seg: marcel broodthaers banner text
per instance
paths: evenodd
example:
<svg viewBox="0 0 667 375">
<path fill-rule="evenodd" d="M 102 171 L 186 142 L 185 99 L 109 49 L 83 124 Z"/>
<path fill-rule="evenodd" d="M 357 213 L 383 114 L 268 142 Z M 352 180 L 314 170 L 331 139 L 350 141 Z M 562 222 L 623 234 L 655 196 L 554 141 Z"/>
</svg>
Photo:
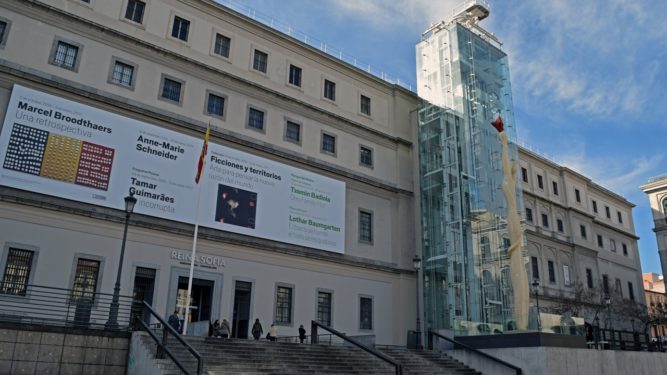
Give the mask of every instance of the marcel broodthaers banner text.
<svg viewBox="0 0 667 375">
<path fill-rule="evenodd" d="M 134 212 L 194 224 L 196 191 L 194 178 L 202 140 L 52 95 L 15 85 L 11 96 L 0 137 L 0 184 L 7 186 L 118 209 L 124 209 L 124 198 L 131 189 L 138 201 Z M 345 183 L 220 145 L 210 143 L 202 183 L 199 225 L 238 233 L 342 253 L 344 249 Z"/>
</svg>

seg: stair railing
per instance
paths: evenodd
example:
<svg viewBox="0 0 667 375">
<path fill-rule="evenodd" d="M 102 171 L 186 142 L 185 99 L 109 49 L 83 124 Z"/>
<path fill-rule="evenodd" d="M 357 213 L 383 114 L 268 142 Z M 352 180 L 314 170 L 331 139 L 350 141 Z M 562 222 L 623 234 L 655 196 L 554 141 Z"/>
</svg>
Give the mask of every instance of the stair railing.
<svg viewBox="0 0 667 375">
<path fill-rule="evenodd" d="M 428 349 L 433 351 L 433 345 L 434 337 L 437 337 L 447 341 L 455 345 L 455 348 L 462 348 L 472 352 L 488 359 L 511 369 L 515 371 L 517 375 L 522 375 L 523 373 L 521 368 L 511 364 L 494 356 L 472 347 L 454 339 L 433 331 L 428 331 Z"/>
<path fill-rule="evenodd" d="M 367 346 L 356 340 L 346 336 L 345 334 L 325 325 L 313 320 L 311 323 L 311 344 L 318 344 L 319 341 L 317 332 L 320 328 L 331 333 L 331 334 L 340 338 L 344 341 L 349 343 L 369 353 L 377 358 L 395 367 L 395 375 L 403 375 L 403 370 L 402 365 L 386 355 L 374 349 Z"/>
<path fill-rule="evenodd" d="M 200 354 L 191 345 L 181 338 L 179 333 L 172 327 L 161 317 L 157 314 L 147 302 L 143 300 L 144 308 L 145 308 L 144 313 L 148 312 L 148 314 L 153 316 L 161 323 L 163 332 L 161 340 L 154 332 L 152 328 L 142 319 L 139 316 L 135 316 L 135 322 L 148 333 L 157 345 L 157 349 L 156 358 L 164 358 L 165 353 L 183 373 L 190 375 L 193 374 L 186 369 L 180 361 L 176 357 L 172 351 L 167 347 L 167 343 L 169 334 L 176 338 L 179 343 L 183 346 L 194 356 L 197 361 L 197 368 L 196 375 L 202 375 L 203 367 L 203 361 Z"/>
</svg>

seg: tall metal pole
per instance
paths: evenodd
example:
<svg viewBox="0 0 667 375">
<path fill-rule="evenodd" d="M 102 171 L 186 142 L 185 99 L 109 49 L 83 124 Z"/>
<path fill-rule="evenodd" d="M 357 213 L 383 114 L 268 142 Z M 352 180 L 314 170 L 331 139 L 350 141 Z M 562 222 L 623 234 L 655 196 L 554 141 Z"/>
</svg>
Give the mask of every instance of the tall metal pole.
<svg viewBox="0 0 667 375">
<path fill-rule="evenodd" d="M 539 285 L 539 281 L 536 279 L 532 284 L 535 290 L 536 308 L 537 328 L 538 332 L 541 332 L 541 320 L 540 315 L 539 300 L 538 289 Z"/>
<path fill-rule="evenodd" d="M 114 292 L 110 306 L 109 317 L 105 325 L 106 329 L 119 329 L 118 320 L 120 286 L 120 282 L 122 273 L 122 267 L 124 259 L 124 255 L 126 244 L 129 221 L 136 199 L 131 191 L 129 196 L 125 198 L 125 213 L 126 211 L 123 237 L 122 242 L 116 282 L 114 288 Z"/>
<path fill-rule="evenodd" d="M 416 345 L 416 349 L 421 350 L 423 349 L 422 341 L 421 336 L 421 324 L 420 317 L 419 300 L 420 302 L 419 293 L 419 273 L 421 266 L 421 259 L 417 254 L 413 259 L 413 266 L 416 272 L 416 314 L 417 312 L 416 319 L 416 330 L 415 332 L 417 341 Z"/>
</svg>

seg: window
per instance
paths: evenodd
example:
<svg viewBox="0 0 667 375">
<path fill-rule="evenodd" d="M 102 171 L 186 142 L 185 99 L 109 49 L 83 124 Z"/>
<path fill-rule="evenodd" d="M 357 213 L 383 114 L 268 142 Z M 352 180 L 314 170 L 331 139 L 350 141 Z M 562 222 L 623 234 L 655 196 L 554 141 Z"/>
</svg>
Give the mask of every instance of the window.
<svg viewBox="0 0 667 375">
<path fill-rule="evenodd" d="M 522 167 L 521 170 L 522 179 L 524 182 L 528 182 L 528 172 L 526 168 Z"/>
<path fill-rule="evenodd" d="M 541 175 L 537 175 L 538 187 L 538 188 L 543 189 L 544 187 L 543 181 L 543 177 Z"/>
<path fill-rule="evenodd" d="M 628 255 L 628 251 L 627 246 L 625 243 L 622 243 L 622 247 L 623 255 L 626 256 Z"/>
<path fill-rule="evenodd" d="M 362 114 L 365 114 L 369 116 L 371 115 L 371 100 L 370 98 L 363 95 L 361 95 L 360 98 L 360 110 Z"/>
<path fill-rule="evenodd" d="M 77 263 L 72 290 L 72 297 L 75 302 L 82 303 L 92 304 L 97 288 L 98 278 L 100 265 L 100 261 L 88 259 L 78 258 Z"/>
<path fill-rule="evenodd" d="M 289 81 L 288 79 L 289 84 L 299 87 L 301 87 L 302 83 L 302 70 L 301 68 L 294 65 L 290 64 L 289 71 Z"/>
<path fill-rule="evenodd" d="M 268 54 L 259 50 L 255 50 L 254 52 L 253 65 L 253 69 L 260 72 L 265 73 L 267 73 L 268 59 Z"/>
<path fill-rule="evenodd" d="M 549 228 L 549 224 L 548 215 L 543 213 L 541 214 L 542 222 L 542 226 L 545 228 Z"/>
<path fill-rule="evenodd" d="M 594 200 L 592 200 L 592 205 L 593 211 L 594 213 L 598 213 L 598 211 L 597 202 Z"/>
<path fill-rule="evenodd" d="M 372 213 L 364 210 L 359 210 L 359 241 L 361 242 L 372 243 L 373 239 L 373 232 Z"/>
<path fill-rule="evenodd" d="M 274 321 L 278 324 L 292 324 L 292 304 L 293 288 L 286 286 L 278 285 L 276 291 L 276 298 L 275 317 Z"/>
<path fill-rule="evenodd" d="M 230 52 L 231 40 L 230 38 L 216 32 L 216 37 L 214 47 L 214 54 L 227 58 L 229 58 Z"/>
<path fill-rule="evenodd" d="M 592 270 L 588 268 L 586 268 L 586 274 L 587 286 L 590 290 L 591 289 L 594 287 L 593 283 L 593 279 Z"/>
<path fill-rule="evenodd" d="M 143 1 L 135 0 L 128 0 L 127 6 L 125 14 L 125 18 L 132 21 L 140 24 L 143 22 L 143 18 L 145 9 L 145 4 Z"/>
<path fill-rule="evenodd" d="M 373 302 L 372 298 L 364 297 L 360 297 L 360 321 L 359 328 L 362 330 L 373 330 Z"/>
<path fill-rule="evenodd" d="M 133 66 L 119 61 L 115 61 L 111 78 L 112 82 L 123 86 L 132 87 L 133 82 L 134 68 Z"/>
<path fill-rule="evenodd" d="M 487 259 L 491 257 L 491 248 L 489 240 L 490 239 L 486 236 L 482 236 L 480 239 L 481 251 L 481 255 L 482 259 Z"/>
<path fill-rule="evenodd" d="M 212 93 L 208 93 L 207 106 L 206 111 L 208 114 L 220 117 L 223 117 L 224 115 L 225 98 L 221 96 Z"/>
<path fill-rule="evenodd" d="M 285 136 L 285 140 L 300 144 L 300 124 L 297 123 L 292 121 L 287 120 L 286 123 Z"/>
<path fill-rule="evenodd" d="M 367 147 L 361 146 L 360 147 L 360 164 L 363 166 L 369 167 L 373 167 L 373 150 Z"/>
<path fill-rule="evenodd" d="M 599 247 L 603 248 L 604 244 L 603 242 L 603 238 L 602 235 L 597 235 L 597 243 L 598 247 Z"/>
<path fill-rule="evenodd" d="M 175 15 L 173 22 L 171 36 L 175 38 L 179 39 L 183 41 L 187 41 L 190 23 L 191 22 Z"/>
<path fill-rule="evenodd" d="M 336 155 L 336 137 L 330 134 L 324 133 L 322 135 L 322 151 L 326 153 L 332 154 Z"/>
<path fill-rule="evenodd" d="M 617 216 L 618 222 L 622 224 L 623 223 L 623 219 L 622 214 L 620 211 L 617 211 Z"/>
<path fill-rule="evenodd" d="M 504 243 L 502 244 L 504 253 L 507 254 L 508 251 L 511 245 L 510 239 L 506 237 L 503 237 L 502 242 Z"/>
<path fill-rule="evenodd" d="M 632 282 L 628 282 L 628 292 L 630 300 L 635 300 L 634 291 L 634 290 Z"/>
<path fill-rule="evenodd" d="M 55 54 L 52 61 L 53 64 L 61 67 L 66 69 L 75 70 L 76 67 L 77 57 L 79 51 L 79 47 L 72 44 L 61 41 L 58 41 L 56 47 Z"/>
<path fill-rule="evenodd" d="M 610 287 L 609 282 L 608 275 L 604 274 L 606 275 L 603 275 L 603 292 L 608 295 L 609 295 L 610 291 Z"/>
<path fill-rule="evenodd" d="M 564 233 L 564 225 L 562 219 L 557 219 L 557 228 L 558 232 Z"/>
<path fill-rule="evenodd" d="M 249 108 L 248 115 L 248 120 L 247 127 L 258 130 L 264 130 L 264 112 L 260 110 L 253 108 Z"/>
<path fill-rule="evenodd" d="M 181 95 L 182 83 L 172 79 L 164 77 L 163 79 L 163 83 L 161 97 L 168 100 L 176 102 L 180 102 Z"/>
<path fill-rule="evenodd" d="M 325 79 L 324 84 L 324 97 L 330 100 L 335 101 L 336 90 L 336 86 L 334 82 Z"/>
<path fill-rule="evenodd" d="M 569 266 L 567 265 L 563 265 L 563 271 L 564 285 L 566 286 L 570 286 L 571 284 L 570 273 Z"/>
<path fill-rule="evenodd" d="M 622 283 L 620 279 L 621 278 L 616 278 L 615 281 L 615 288 L 614 292 L 615 292 L 621 295 L 622 298 Z"/>
<path fill-rule="evenodd" d="M 616 244 L 614 239 L 610 239 L 610 249 L 612 252 L 616 252 Z"/>
<path fill-rule="evenodd" d="M 548 269 L 549 281 L 550 283 L 554 283 L 556 282 L 555 273 L 555 267 L 554 262 L 550 260 L 549 262 L 548 260 Z"/>
<path fill-rule="evenodd" d="M 586 227 L 585 225 L 580 225 L 580 233 L 581 237 L 585 239 L 587 238 Z"/>
<path fill-rule="evenodd" d="M 581 198 L 579 189 L 575 189 L 574 192 L 575 190 L 575 198 L 577 202 L 581 203 Z"/>
<path fill-rule="evenodd" d="M 558 189 L 558 183 L 556 181 L 552 181 L 552 187 L 553 193 L 554 195 L 558 195 L 559 194 Z"/>
<path fill-rule="evenodd" d="M 539 279 L 539 275 L 538 258 L 533 256 L 532 258 L 531 256 L 532 275 L 533 279 Z"/>
<path fill-rule="evenodd" d="M 10 22 L 9 21 L 4 19 L 0 19 L 0 49 L 3 48 L 6 43 L 7 38 L 9 31 Z"/>
<path fill-rule="evenodd" d="M 532 210 L 531 208 L 527 208 L 525 209 L 526 215 L 526 221 L 531 222 L 532 224 L 533 220 Z"/>
<path fill-rule="evenodd" d="M 331 326 L 332 298 L 332 293 L 319 291 L 318 293 L 317 314 L 317 320 L 318 322 L 327 326 Z"/>
<path fill-rule="evenodd" d="M 605 211 L 606 217 L 610 219 L 611 217 L 610 210 L 609 206 L 605 206 Z"/>
<path fill-rule="evenodd" d="M 34 254 L 34 251 L 13 248 L 9 248 L 2 283 L 0 286 L 0 293 L 25 296 L 31 271 Z"/>
</svg>

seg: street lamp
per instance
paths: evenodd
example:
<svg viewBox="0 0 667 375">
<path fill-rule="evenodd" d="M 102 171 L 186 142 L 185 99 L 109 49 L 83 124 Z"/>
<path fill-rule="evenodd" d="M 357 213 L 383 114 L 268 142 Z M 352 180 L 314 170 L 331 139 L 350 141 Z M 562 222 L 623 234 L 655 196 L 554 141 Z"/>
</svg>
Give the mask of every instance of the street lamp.
<svg viewBox="0 0 667 375">
<path fill-rule="evenodd" d="M 119 304 L 120 282 L 125 249 L 126 243 L 129 220 L 137 200 L 134 196 L 134 192 L 130 191 L 129 195 L 124 198 L 125 204 L 125 222 L 119 262 L 118 267 L 116 283 L 115 284 L 113 297 L 110 305 L 109 318 L 105 325 L 105 329 L 117 329 L 119 328 L 117 320 L 118 316 Z"/>
<path fill-rule="evenodd" d="M 413 267 L 416 273 L 416 313 L 417 311 L 416 320 L 416 327 L 417 349 L 419 350 L 423 349 L 421 338 L 421 329 L 419 303 L 419 272 L 421 265 L 422 259 L 417 255 L 415 255 L 412 260 L 413 262 Z"/>
<path fill-rule="evenodd" d="M 537 328 L 538 332 L 541 332 L 541 324 L 540 313 L 539 302 L 538 289 L 540 284 L 538 279 L 534 279 L 533 283 L 532 284 L 534 290 L 536 303 L 536 316 Z"/>
<path fill-rule="evenodd" d="M 598 349 L 599 347 L 599 329 L 600 325 L 599 321 L 599 317 L 597 315 L 597 311 L 593 322 L 593 337 L 595 348 Z"/>
</svg>

